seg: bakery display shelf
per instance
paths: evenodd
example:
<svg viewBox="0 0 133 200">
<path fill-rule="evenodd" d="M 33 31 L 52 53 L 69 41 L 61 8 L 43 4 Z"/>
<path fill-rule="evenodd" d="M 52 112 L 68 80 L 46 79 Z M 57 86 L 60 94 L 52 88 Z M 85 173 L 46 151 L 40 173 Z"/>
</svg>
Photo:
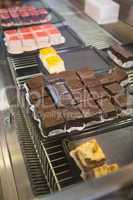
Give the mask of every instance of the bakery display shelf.
<svg viewBox="0 0 133 200">
<path fill-rule="evenodd" d="M 73 167 L 70 162 L 62 141 L 66 140 L 66 137 L 55 138 L 45 139 L 40 135 L 39 130 L 34 121 L 31 117 L 29 113 L 27 113 L 25 108 L 23 106 L 23 102 L 22 95 L 19 95 L 19 100 L 22 112 L 33 143 L 37 154 L 39 159 L 40 164 L 46 179 L 48 187 L 50 188 L 50 192 L 53 192 L 60 191 L 65 187 L 72 185 L 81 181 L 80 177 L 73 174 Z M 101 143 L 106 154 L 109 162 L 111 161 L 116 162 L 122 166 L 123 166 L 132 162 L 132 156 L 133 155 L 128 152 L 132 152 L 132 131 L 126 131 L 126 129 L 121 134 L 121 129 L 117 122 L 117 126 L 114 132 L 107 128 L 105 126 L 102 131 L 97 132 L 96 130 L 94 135 L 93 135 L 99 143 Z M 83 132 L 73 137 L 73 138 L 69 136 L 67 140 L 71 138 L 71 140 L 79 139 L 89 137 L 89 132 Z M 119 148 L 118 152 L 117 148 Z M 105 141 L 102 143 L 100 142 Z"/>
<path fill-rule="evenodd" d="M 76 49 L 77 48 L 81 48 L 85 46 L 85 45 L 81 39 L 79 37 L 77 33 L 76 33 L 68 26 L 66 26 L 62 25 L 58 27 L 62 35 L 63 36 L 64 36 L 66 41 L 65 42 L 64 44 L 56 45 L 53 47 L 59 52 L 63 52 L 61 51 L 65 52 Z M 24 57 L 28 56 L 27 57 L 29 56 L 30 57 L 35 54 L 38 54 L 39 50 L 37 50 L 30 52 L 32 51 L 28 52 L 25 52 L 21 54 L 14 54 L 8 53 L 8 48 L 7 50 L 7 54 L 12 57 L 17 58 L 22 58 L 19 56 L 26 56 Z M 5 48 L 7 48 L 6 46 Z"/>
<path fill-rule="evenodd" d="M 116 163 L 120 166 L 120 168 L 125 166 L 133 162 L 132 152 L 133 148 L 132 143 L 133 143 L 132 134 L 132 125 L 129 129 L 129 131 L 128 132 L 126 128 L 120 129 L 122 128 L 115 129 L 117 130 L 111 131 L 103 130 L 99 132 L 96 131 L 93 136 L 90 136 L 89 133 L 82 136 L 81 134 L 75 137 L 69 138 L 63 140 L 63 144 L 64 150 L 70 166 L 72 170 L 73 176 L 79 180 L 81 179 L 80 175 L 81 173 L 80 169 L 78 167 L 75 162 L 70 155 L 70 151 L 74 149 L 79 145 L 84 142 L 89 140 L 90 139 L 95 139 L 102 148 L 105 154 L 107 159 L 107 164 Z"/>
<path fill-rule="evenodd" d="M 61 139 L 53 140 L 44 140 L 39 133 L 39 131 L 37 127 L 32 119 L 25 111 L 25 110 L 22 105 L 22 100 L 21 98 L 20 103 L 21 109 L 31 138 L 34 145 L 34 147 L 38 156 L 43 173 L 47 182 L 47 184 L 50 190 L 50 192 L 61 191 L 63 188 L 73 184 L 77 182 L 77 179 L 76 179 L 72 176 L 71 169 L 69 166 L 68 162 L 62 147 Z"/>
</svg>

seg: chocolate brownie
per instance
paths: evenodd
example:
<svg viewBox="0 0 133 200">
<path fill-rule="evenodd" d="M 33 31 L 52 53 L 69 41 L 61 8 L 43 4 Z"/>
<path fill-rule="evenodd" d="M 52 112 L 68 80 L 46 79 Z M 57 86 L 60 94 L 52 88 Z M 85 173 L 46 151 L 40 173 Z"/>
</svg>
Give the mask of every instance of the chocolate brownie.
<svg viewBox="0 0 133 200">
<path fill-rule="evenodd" d="M 105 86 L 105 90 L 106 88 L 107 90 L 111 95 L 115 95 L 119 93 L 123 93 L 124 91 L 123 87 L 120 87 L 122 86 L 118 83 L 116 82 Z"/>
<path fill-rule="evenodd" d="M 66 129 L 72 128 L 76 128 L 83 127 L 84 123 L 83 116 L 79 109 L 77 108 L 66 108 L 68 109 L 63 109 L 63 116 L 65 120 L 66 124 Z"/>
<path fill-rule="evenodd" d="M 103 98 L 105 99 L 99 99 L 97 102 L 102 111 L 102 114 L 104 118 L 110 118 L 116 116 L 116 110 L 114 106 L 108 98 Z"/>
<path fill-rule="evenodd" d="M 95 71 L 92 69 L 88 67 L 80 69 L 77 71 L 77 73 L 81 80 L 92 78 L 95 76 Z"/>
<path fill-rule="evenodd" d="M 88 89 L 93 87 L 93 88 L 101 85 L 101 82 L 95 77 L 90 79 L 85 79 L 84 82 L 85 85 Z"/>
<path fill-rule="evenodd" d="M 29 93 L 31 101 L 31 102 L 40 98 L 47 97 L 48 97 L 49 94 L 48 93 L 47 89 L 44 87 L 40 87 L 36 88 L 32 88 Z"/>
<path fill-rule="evenodd" d="M 97 105 L 94 100 L 90 99 L 90 100 L 85 101 L 79 104 L 78 107 L 83 114 L 84 116 L 85 122 L 87 122 L 93 120 L 99 120 L 99 119 L 101 112 L 101 111 Z"/>
<path fill-rule="evenodd" d="M 41 87 L 44 85 L 44 76 L 42 75 L 38 75 L 40 76 L 37 76 L 33 78 L 28 80 L 26 83 L 29 89 L 33 89 Z"/>
<path fill-rule="evenodd" d="M 89 91 L 92 96 L 94 100 L 101 99 L 105 97 L 110 97 L 108 92 L 101 86 L 99 86 L 95 87 L 89 88 Z"/>
<path fill-rule="evenodd" d="M 81 81 L 79 80 L 69 80 L 67 81 L 66 82 L 66 83 L 68 87 L 70 90 L 70 91 L 74 90 L 81 89 L 84 87 Z"/>
<path fill-rule="evenodd" d="M 126 71 L 118 67 L 117 67 L 113 69 L 111 74 L 112 78 L 115 77 L 116 81 L 120 83 L 121 82 L 127 79 L 128 77 L 127 73 L 125 72 Z"/>
<path fill-rule="evenodd" d="M 91 99 L 91 95 L 90 94 L 86 88 L 81 89 L 73 90 L 72 89 L 72 93 L 73 95 L 75 100 L 78 104 L 85 101 L 86 100 Z"/>
<path fill-rule="evenodd" d="M 40 117 L 42 125 L 42 126 L 45 130 L 49 132 L 57 129 L 61 129 L 64 130 L 65 126 L 65 122 L 61 112 L 59 110 L 53 109 L 54 110 L 43 113 L 40 113 Z"/>
<path fill-rule="evenodd" d="M 122 109 L 133 108 L 133 97 L 131 95 L 127 95 L 127 96 L 124 94 L 116 94 L 118 95 L 114 96 L 114 101 L 117 106 L 120 106 L 118 107 Z"/>
</svg>

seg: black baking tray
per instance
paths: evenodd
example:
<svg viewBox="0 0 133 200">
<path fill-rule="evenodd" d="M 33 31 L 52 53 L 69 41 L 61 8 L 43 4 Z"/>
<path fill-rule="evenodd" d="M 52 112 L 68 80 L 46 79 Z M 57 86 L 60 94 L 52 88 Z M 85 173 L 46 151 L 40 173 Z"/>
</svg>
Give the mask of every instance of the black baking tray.
<svg viewBox="0 0 133 200">
<path fill-rule="evenodd" d="M 66 41 L 64 44 L 59 45 L 55 45 L 54 48 L 59 52 L 64 52 L 79 48 L 84 47 L 85 45 L 81 39 L 79 37 L 69 26 L 63 26 L 65 25 L 61 26 L 58 27 L 64 37 L 65 37 Z M 39 52 L 39 50 L 35 50 L 37 51 L 29 52 L 25 52 L 21 54 L 13 54 L 7 53 L 13 57 L 19 57 L 20 55 L 27 56 L 25 55 L 29 56 L 27 55 L 38 54 Z"/>
<path fill-rule="evenodd" d="M 62 144 L 67 158 L 70 166 L 71 166 L 72 172 L 75 177 L 81 179 L 80 176 L 80 170 L 77 166 L 75 162 L 70 156 L 69 152 L 74 148 L 74 146 L 79 144 L 84 141 L 94 138 L 95 138 L 102 148 L 107 158 L 107 162 L 108 164 L 115 163 L 119 164 L 120 167 L 122 167 L 129 164 L 133 162 L 133 157 L 132 153 L 133 149 L 133 143 L 132 130 L 132 126 L 129 126 L 129 127 L 121 129 L 122 128 L 113 131 L 109 131 L 97 132 L 97 130 L 93 136 L 94 137 L 89 137 L 89 133 L 84 136 L 80 135 L 72 138 L 64 139 Z"/>
<path fill-rule="evenodd" d="M 89 46 L 89 47 L 80 48 L 74 49 L 70 49 L 66 52 L 61 52 L 59 53 L 62 59 L 64 60 L 65 64 L 66 70 L 75 69 L 75 70 L 81 68 L 85 67 L 89 67 L 93 68 L 96 72 L 97 73 L 104 73 L 112 69 L 112 66 L 109 61 L 105 55 L 105 54 L 103 51 L 95 49 L 95 48 Z M 40 62 L 41 71 L 45 74 L 47 73 L 45 68 L 41 63 L 41 61 L 37 61 Z"/>
</svg>

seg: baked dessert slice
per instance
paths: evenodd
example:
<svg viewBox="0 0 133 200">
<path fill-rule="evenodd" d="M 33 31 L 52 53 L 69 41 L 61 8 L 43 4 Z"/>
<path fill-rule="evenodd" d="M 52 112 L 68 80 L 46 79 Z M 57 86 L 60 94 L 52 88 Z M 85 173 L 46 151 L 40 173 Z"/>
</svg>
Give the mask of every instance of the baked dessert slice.
<svg viewBox="0 0 133 200">
<path fill-rule="evenodd" d="M 106 164 L 97 168 L 93 169 L 93 176 L 97 178 L 100 177 L 105 176 L 111 173 L 115 172 L 119 170 L 119 165 L 115 163 L 110 165 Z"/>
<path fill-rule="evenodd" d="M 106 157 L 102 149 L 95 139 L 92 139 L 85 142 L 84 142 L 76 148 L 70 152 L 71 157 L 73 158 L 83 173 L 87 172 L 87 171 L 100 166 L 103 165 L 106 159 Z"/>
<path fill-rule="evenodd" d="M 127 69 L 128 68 L 132 67 L 133 65 L 133 53 L 125 48 L 117 44 L 114 45 L 107 51 L 110 58 L 117 64 L 122 67 Z"/>
</svg>

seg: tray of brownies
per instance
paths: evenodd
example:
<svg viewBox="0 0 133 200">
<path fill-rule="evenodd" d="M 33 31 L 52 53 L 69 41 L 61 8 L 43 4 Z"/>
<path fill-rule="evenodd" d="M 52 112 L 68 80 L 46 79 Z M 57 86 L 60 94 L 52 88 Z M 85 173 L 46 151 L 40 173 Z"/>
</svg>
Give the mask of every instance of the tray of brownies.
<svg viewBox="0 0 133 200">
<path fill-rule="evenodd" d="M 107 124 L 113 124 L 113 122 L 125 120 L 132 117 L 133 111 L 133 99 L 131 95 L 127 92 L 126 88 L 122 86 L 123 81 L 127 80 L 127 73 L 123 69 L 116 67 L 103 74 L 97 74 L 92 68 L 88 67 L 80 69 L 72 70 L 65 70 L 64 66 L 60 59 L 59 55 L 54 55 L 52 61 L 46 58 L 46 62 L 48 69 L 52 69 L 51 63 L 55 63 L 54 69 L 57 68 L 58 69 L 57 73 L 46 75 L 41 75 L 31 79 L 26 82 L 23 87 L 22 98 L 24 98 L 24 107 L 29 114 L 33 119 L 37 125 L 43 137 L 50 137 L 58 135 L 72 135 L 85 130 L 100 129 L 98 128 L 103 127 Z M 60 61 L 57 66 L 56 65 L 57 61 Z"/>
</svg>

